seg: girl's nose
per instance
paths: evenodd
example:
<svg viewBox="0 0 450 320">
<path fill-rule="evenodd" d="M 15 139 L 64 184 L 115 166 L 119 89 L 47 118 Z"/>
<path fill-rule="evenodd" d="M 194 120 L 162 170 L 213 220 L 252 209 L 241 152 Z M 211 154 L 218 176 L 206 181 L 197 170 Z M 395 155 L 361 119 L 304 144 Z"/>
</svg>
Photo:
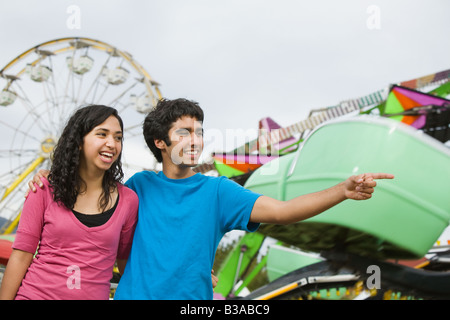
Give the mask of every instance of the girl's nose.
<svg viewBox="0 0 450 320">
<path fill-rule="evenodd" d="M 113 137 L 108 137 L 106 140 L 106 146 L 111 147 L 109 148 L 113 148 L 115 144 L 114 139 Z"/>
</svg>

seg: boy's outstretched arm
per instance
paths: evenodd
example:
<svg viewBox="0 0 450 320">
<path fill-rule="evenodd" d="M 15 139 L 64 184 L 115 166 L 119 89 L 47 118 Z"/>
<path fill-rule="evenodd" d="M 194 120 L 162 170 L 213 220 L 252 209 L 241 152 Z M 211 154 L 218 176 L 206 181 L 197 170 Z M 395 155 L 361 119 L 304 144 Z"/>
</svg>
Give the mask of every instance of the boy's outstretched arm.
<svg viewBox="0 0 450 320">
<path fill-rule="evenodd" d="M 383 173 L 367 173 L 350 177 L 346 180 L 330 188 L 321 191 L 300 196 L 287 201 L 280 201 L 269 197 L 263 196 L 259 197 L 255 203 L 251 214 L 250 221 L 255 222 L 277 224 L 289 224 L 304 220 L 314 216 L 330 208 L 347 199 L 362 200 L 370 199 L 376 185 L 375 179 L 393 179 L 394 175 Z"/>
</svg>

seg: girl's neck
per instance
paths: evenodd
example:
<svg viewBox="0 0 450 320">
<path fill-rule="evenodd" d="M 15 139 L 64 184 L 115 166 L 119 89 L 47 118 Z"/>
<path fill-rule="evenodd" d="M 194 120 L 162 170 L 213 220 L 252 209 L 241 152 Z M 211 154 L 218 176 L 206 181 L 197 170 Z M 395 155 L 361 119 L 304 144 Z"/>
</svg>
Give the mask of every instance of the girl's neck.
<svg viewBox="0 0 450 320">
<path fill-rule="evenodd" d="M 80 166 L 79 174 L 81 178 L 84 183 L 86 190 L 82 190 L 86 192 L 93 191 L 95 192 L 102 189 L 102 185 L 103 179 L 105 173 L 104 171 L 88 170 L 81 167 Z"/>
<path fill-rule="evenodd" d="M 103 194 L 103 180 L 104 172 L 102 174 L 80 170 L 79 173 L 82 180 L 81 189 L 78 194 L 76 202 L 73 209 L 76 211 L 81 212 L 85 214 L 94 214 L 102 212 L 104 208 L 100 207 L 100 201 L 101 197 L 105 196 L 108 202 L 106 210 L 110 208 L 117 198 L 117 190 L 111 190 L 111 192 L 106 195 Z"/>
</svg>

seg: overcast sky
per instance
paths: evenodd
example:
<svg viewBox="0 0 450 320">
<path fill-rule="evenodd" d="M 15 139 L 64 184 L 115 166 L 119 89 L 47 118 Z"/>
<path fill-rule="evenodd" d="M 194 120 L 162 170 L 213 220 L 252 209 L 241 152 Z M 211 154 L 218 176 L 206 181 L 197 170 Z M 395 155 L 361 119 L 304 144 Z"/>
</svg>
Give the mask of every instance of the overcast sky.
<svg viewBox="0 0 450 320">
<path fill-rule="evenodd" d="M 369 94 L 393 83 L 418 77 L 450 68 L 448 33 L 450 29 L 450 0 L 396 0 L 382 1 L 350 0 L 346 1 L 254 0 L 126 0 L 83 1 L 47 0 L 0 0 L 0 68 L 24 51 L 40 43 L 58 38 L 78 36 L 101 40 L 131 54 L 161 86 L 163 96 L 169 98 L 182 97 L 198 101 L 206 112 L 205 129 L 257 129 L 259 119 L 269 116 L 286 126 L 304 119 L 310 110 L 335 105 L 344 100 Z M 80 29 L 70 29 L 67 24 L 70 14 L 66 11 L 72 4 L 80 9 Z"/>
</svg>

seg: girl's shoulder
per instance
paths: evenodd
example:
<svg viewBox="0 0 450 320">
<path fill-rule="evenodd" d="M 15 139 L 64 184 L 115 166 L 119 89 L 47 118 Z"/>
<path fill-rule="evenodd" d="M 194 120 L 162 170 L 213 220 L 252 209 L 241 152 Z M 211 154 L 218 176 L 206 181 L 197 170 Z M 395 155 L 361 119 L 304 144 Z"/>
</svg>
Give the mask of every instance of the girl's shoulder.
<svg viewBox="0 0 450 320">
<path fill-rule="evenodd" d="M 36 191 L 29 191 L 27 195 L 26 196 L 25 203 L 32 207 L 41 205 L 45 207 L 46 207 L 54 202 L 53 197 L 53 189 L 50 183 L 46 178 L 42 178 L 41 180 L 43 185 L 41 187 L 36 185 L 35 186 Z"/>
<path fill-rule="evenodd" d="M 41 187 L 36 186 L 36 189 L 37 191 L 33 193 L 40 195 L 41 196 L 45 194 L 52 196 L 53 188 L 50 182 L 45 178 L 41 178 L 41 179 L 43 186 Z M 30 194 L 32 193 L 31 191 Z"/>
<path fill-rule="evenodd" d="M 131 189 L 121 183 L 117 183 L 118 191 L 120 196 L 124 197 L 125 199 L 129 199 L 133 201 L 136 200 L 137 202 L 138 198 L 138 197 L 136 193 Z"/>
</svg>

